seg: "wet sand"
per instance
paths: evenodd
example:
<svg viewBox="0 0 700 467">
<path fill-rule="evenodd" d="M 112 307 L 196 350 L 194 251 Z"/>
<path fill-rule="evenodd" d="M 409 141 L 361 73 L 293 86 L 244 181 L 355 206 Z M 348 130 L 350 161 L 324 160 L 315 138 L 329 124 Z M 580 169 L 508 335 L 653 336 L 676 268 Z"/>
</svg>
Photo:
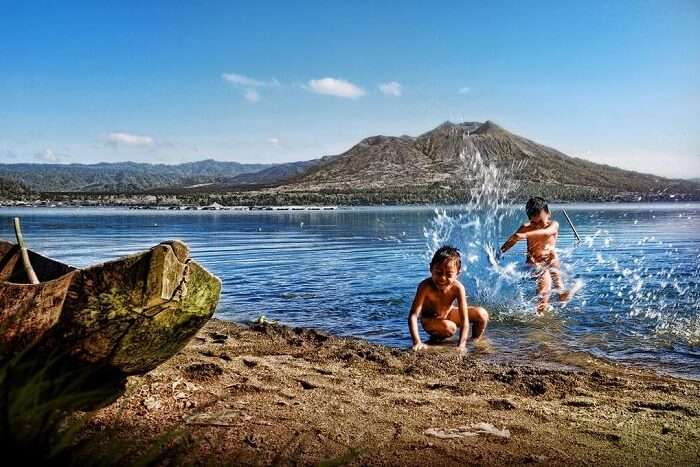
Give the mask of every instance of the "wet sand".
<svg viewBox="0 0 700 467">
<path fill-rule="evenodd" d="M 203 465 L 421 465 L 700 465 L 700 382 L 672 378 L 587 357 L 566 364 L 538 359 L 495 363 L 474 350 L 464 358 L 447 347 L 420 353 L 384 347 L 356 339 L 337 338 L 313 331 L 268 324 L 244 326 L 213 319 L 180 353 L 148 375 L 130 378 L 127 393 L 111 406 L 97 411 L 83 432 L 87 438 L 108 431 L 110 439 L 126 441 L 136 457 L 159 439 L 177 439 L 179 448 L 172 455 L 173 463 Z"/>
</svg>

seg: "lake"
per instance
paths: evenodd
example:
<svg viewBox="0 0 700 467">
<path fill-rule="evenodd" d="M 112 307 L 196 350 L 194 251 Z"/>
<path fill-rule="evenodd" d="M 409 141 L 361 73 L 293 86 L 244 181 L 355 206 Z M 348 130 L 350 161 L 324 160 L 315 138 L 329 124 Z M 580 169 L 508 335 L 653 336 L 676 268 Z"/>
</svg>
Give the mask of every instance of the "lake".
<svg viewBox="0 0 700 467">
<path fill-rule="evenodd" d="M 495 214 L 466 208 L 396 207 L 340 209 L 331 211 L 149 211 L 105 208 L 95 209 L 0 209 L 0 236 L 14 240 L 11 218 L 20 215 L 26 240 L 33 250 L 79 267 L 146 249 L 162 240 L 179 238 L 191 245 L 193 258 L 222 279 L 223 289 L 217 317 L 242 323 L 263 316 L 285 324 L 314 328 L 340 335 L 359 337 L 390 346 L 407 347 L 411 344 L 405 320 L 417 285 L 428 273 L 428 261 L 433 248 L 448 242 L 462 249 L 464 269 L 461 278 L 468 290 L 470 303 L 483 305 L 492 313 L 487 333 L 495 354 L 515 359 L 523 353 L 538 356 L 587 353 L 694 379 L 700 378 L 700 204 L 589 204 L 553 206 L 553 216 L 562 224 L 558 244 L 568 284 L 579 284 L 583 287 L 568 305 L 555 304 L 551 315 L 541 319 L 534 314 L 534 284 L 519 273 L 525 255 L 522 241 L 495 265 L 487 258 L 491 247 L 500 245 L 525 218 L 521 207 L 512 207 Z M 583 240 L 577 244 L 560 208 L 565 207 Z"/>
</svg>

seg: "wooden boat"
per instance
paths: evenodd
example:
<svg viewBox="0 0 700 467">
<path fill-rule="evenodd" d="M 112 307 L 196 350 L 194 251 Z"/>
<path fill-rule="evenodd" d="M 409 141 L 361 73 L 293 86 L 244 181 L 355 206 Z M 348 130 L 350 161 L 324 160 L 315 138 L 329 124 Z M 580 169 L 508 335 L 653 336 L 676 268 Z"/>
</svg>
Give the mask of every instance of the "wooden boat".
<svg viewBox="0 0 700 467">
<path fill-rule="evenodd" d="M 18 234 L 19 245 L 0 240 L 0 355 L 11 355 L 29 348 L 43 348 L 66 353 L 81 362 L 112 367 L 124 375 L 141 374 L 152 369 L 179 351 L 213 314 L 220 296 L 221 281 L 190 259 L 188 246 L 180 241 L 163 242 L 146 251 L 112 261 L 82 269 L 70 266 L 25 249 L 40 283 L 31 284 L 22 260 L 22 242 Z"/>
</svg>

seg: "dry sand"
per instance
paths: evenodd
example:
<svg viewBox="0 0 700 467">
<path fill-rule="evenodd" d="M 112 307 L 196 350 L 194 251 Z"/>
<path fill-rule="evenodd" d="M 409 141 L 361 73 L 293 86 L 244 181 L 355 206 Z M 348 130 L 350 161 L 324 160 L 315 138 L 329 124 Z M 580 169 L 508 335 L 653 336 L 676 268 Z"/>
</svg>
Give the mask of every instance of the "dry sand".
<svg viewBox="0 0 700 467">
<path fill-rule="evenodd" d="M 269 324 L 244 326 L 212 319 L 182 352 L 149 374 L 130 378 L 127 393 L 112 405 L 97 412 L 83 433 L 89 437 L 108 430 L 111 439 L 126 440 L 136 456 L 165 434 L 180 440 L 177 463 L 209 465 L 458 465 L 700 465 L 700 382 L 677 379 L 589 358 L 582 359 L 575 367 L 530 360 L 495 364 L 474 351 L 464 358 L 447 348 L 418 354 L 310 331 Z"/>
</svg>

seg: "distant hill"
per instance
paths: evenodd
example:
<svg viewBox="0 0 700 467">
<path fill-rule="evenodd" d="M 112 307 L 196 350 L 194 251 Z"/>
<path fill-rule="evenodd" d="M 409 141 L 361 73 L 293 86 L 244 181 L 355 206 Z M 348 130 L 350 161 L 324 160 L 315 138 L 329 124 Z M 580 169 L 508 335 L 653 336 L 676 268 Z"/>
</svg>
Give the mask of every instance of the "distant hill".
<svg viewBox="0 0 700 467">
<path fill-rule="evenodd" d="M 239 175 L 228 181 L 232 185 L 236 185 L 257 184 L 261 185 L 278 184 L 282 182 L 290 180 L 305 174 L 313 168 L 319 165 L 328 163 L 336 159 L 339 156 L 324 156 L 324 157 L 307 161 L 302 161 L 277 164 L 256 172 Z"/>
<path fill-rule="evenodd" d="M 196 162 L 173 165 L 126 162 L 120 163 L 78 164 L 0 164 L 0 177 L 20 181 L 26 188 L 39 192 L 138 192 L 158 188 L 193 185 L 216 182 L 225 182 L 237 176 L 259 171 L 271 167 L 273 164 L 243 164 L 235 162 L 221 162 L 210 159 Z"/>
<path fill-rule="evenodd" d="M 380 191 L 393 193 L 418 191 L 439 194 L 450 190 L 469 187 L 474 175 L 471 171 L 470 162 L 476 156 L 498 168 L 510 168 L 514 178 L 519 182 L 521 196 L 534 192 L 558 200 L 633 199 L 669 199 L 669 195 L 689 199 L 700 199 L 700 184 L 685 180 L 675 180 L 621 169 L 576 158 L 509 132 L 491 121 L 458 123 L 446 122 L 432 130 L 417 137 L 374 136 L 365 139 L 347 151 L 313 168 L 306 174 L 286 184 L 283 189 L 289 191 Z"/>
<path fill-rule="evenodd" d="M 22 182 L 9 177 L 0 176 L 0 197 L 6 198 L 9 197 L 15 197 L 24 195 L 30 193 L 31 190 Z"/>
</svg>

